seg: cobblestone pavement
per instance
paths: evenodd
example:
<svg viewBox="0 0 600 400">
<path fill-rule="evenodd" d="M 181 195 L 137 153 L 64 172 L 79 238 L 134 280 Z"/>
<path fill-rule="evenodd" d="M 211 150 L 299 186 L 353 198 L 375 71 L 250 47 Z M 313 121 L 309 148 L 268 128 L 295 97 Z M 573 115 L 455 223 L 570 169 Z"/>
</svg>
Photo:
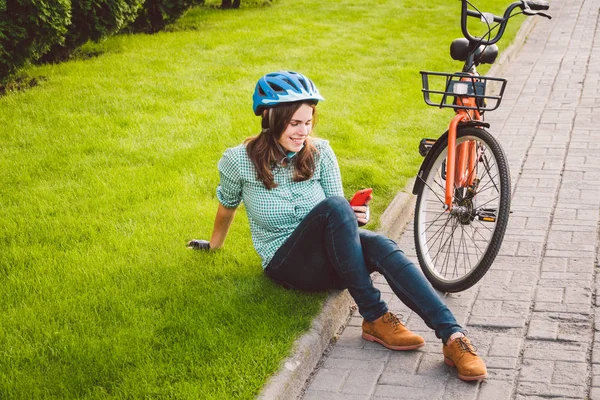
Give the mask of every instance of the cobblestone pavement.
<svg viewBox="0 0 600 400">
<path fill-rule="evenodd" d="M 393 352 L 361 338 L 360 317 L 356 312 L 327 357 L 323 359 L 304 395 L 304 400 L 351 399 L 531 399 L 552 398 L 600 399 L 600 301 L 596 301 L 598 257 L 598 227 L 600 204 L 600 38 L 599 0 L 551 0 L 552 21 L 540 18 L 512 63 L 501 75 L 509 80 L 502 106 L 487 116 L 492 132 L 500 139 L 510 162 L 513 190 L 512 213 L 502 249 L 491 269 L 480 283 L 465 292 L 443 297 L 459 321 L 466 328 L 488 366 L 489 376 L 483 383 L 465 383 L 456 378 L 456 371 L 443 363 L 441 343 L 422 321 L 395 297 L 381 276 L 374 277 L 392 311 L 402 314 L 409 328 L 425 336 L 428 344 L 416 352 Z M 412 226 L 398 241 L 402 249 L 415 260 Z"/>
</svg>

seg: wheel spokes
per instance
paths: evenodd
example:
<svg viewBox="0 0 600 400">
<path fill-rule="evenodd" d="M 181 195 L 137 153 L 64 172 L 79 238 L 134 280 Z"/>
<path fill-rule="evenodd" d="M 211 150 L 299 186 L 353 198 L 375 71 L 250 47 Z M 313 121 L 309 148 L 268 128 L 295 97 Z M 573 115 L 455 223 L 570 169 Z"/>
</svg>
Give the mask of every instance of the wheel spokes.
<svg viewBox="0 0 600 400">
<path fill-rule="evenodd" d="M 445 187 L 446 183 L 444 173 L 446 160 L 444 156 L 434 166 L 437 170 L 431 170 L 429 176 L 423 180 L 425 197 L 422 204 L 420 232 L 424 256 L 430 270 L 444 280 L 452 281 L 463 278 L 476 268 L 483 258 L 496 228 L 496 219 L 500 201 L 500 186 L 498 164 L 493 154 L 479 138 L 469 138 L 456 143 L 467 143 L 469 139 L 476 142 L 473 168 L 468 168 L 464 172 L 466 182 L 473 182 L 470 186 L 457 186 L 458 182 L 455 182 L 453 210 L 459 210 L 451 212 L 441 209 L 445 203 Z M 485 217 L 485 221 L 480 220 Z"/>
</svg>

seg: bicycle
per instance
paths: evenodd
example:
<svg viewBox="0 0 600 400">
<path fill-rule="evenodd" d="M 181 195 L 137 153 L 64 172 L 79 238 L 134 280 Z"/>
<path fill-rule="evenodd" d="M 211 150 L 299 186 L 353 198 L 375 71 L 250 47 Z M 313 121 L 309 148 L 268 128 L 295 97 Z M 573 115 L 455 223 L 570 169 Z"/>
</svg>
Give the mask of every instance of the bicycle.
<svg viewBox="0 0 600 400">
<path fill-rule="evenodd" d="M 494 64 L 498 54 L 497 43 L 503 35 L 509 19 L 518 14 L 552 17 L 542 12 L 550 8 L 545 0 L 520 0 L 509 5 L 502 17 L 480 11 L 467 0 L 461 0 L 461 27 L 464 38 L 455 39 L 450 46 L 450 55 L 455 60 L 464 62 L 462 71 L 457 73 L 421 71 L 424 101 L 429 105 L 454 109 L 455 113 L 447 131 L 437 139 L 423 139 L 419 145 L 419 152 L 424 158 L 412 191 L 417 197 L 414 219 L 414 236 L 417 255 L 423 273 L 435 288 L 444 292 L 459 292 L 474 286 L 487 272 L 498 253 L 504 237 L 510 213 L 511 191 L 509 167 L 502 146 L 487 130 L 490 126 L 483 118 L 485 112 L 498 109 L 507 83 L 506 79 L 478 75 L 476 67 L 482 64 Z M 479 17 L 487 26 L 487 33 L 480 37 L 469 34 L 467 17 Z M 430 89 L 430 83 L 442 83 L 441 90 Z M 495 85 L 497 93 L 488 90 Z M 514 9 L 522 10 L 513 14 Z"/>
</svg>

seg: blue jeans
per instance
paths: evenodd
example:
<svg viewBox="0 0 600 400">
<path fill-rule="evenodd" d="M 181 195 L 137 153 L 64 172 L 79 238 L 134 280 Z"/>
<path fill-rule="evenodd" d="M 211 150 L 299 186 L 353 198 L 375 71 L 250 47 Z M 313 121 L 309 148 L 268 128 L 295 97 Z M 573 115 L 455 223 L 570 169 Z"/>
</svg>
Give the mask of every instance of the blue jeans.
<svg viewBox="0 0 600 400">
<path fill-rule="evenodd" d="M 366 321 L 374 321 L 388 311 L 387 304 L 382 300 L 380 291 L 373 285 L 370 273 L 376 271 L 383 275 L 398 298 L 420 316 L 429 327 L 435 330 L 436 336 L 446 342 L 450 335 L 462 330 L 451 312 L 443 302 L 418 268 L 407 258 L 394 241 L 382 235 L 358 228 L 355 214 L 346 199 L 342 197 L 330 197 L 320 203 L 311 210 L 288 239 L 275 254 L 265 271 L 268 277 L 276 283 L 291 289 L 313 292 L 347 288 L 357 305 L 360 313 Z"/>
</svg>

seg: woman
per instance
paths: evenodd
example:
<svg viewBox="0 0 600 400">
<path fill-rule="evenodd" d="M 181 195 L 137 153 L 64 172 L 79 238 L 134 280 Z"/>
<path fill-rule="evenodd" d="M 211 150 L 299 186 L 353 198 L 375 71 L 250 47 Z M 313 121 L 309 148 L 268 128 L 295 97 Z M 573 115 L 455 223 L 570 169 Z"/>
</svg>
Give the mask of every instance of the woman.
<svg viewBox="0 0 600 400">
<path fill-rule="evenodd" d="M 357 227 L 367 223 L 369 218 L 368 199 L 365 206 L 351 206 L 344 197 L 339 168 L 334 154 L 327 141 L 310 137 L 316 118 L 316 104 L 323 98 L 311 80 L 299 73 L 282 71 L 265 75 L 257 83 L 253 99 L 254 114 L 262 117 L 262 132 L 239 146 L 227 150 L 218 164 L 220 179 L 216 194 L 220 202 L 211 240 L 190 240 L 188 247 L 200 250 L 218 249 L 223 245 L 237 206 L 244 201 L 256 250 L 261 257 L 265 273 L 274 282 L 284 287 L 311 292 L 347 288 L 355 301 L 363 318 L 362 335 L 366 340 L 377 342 L 392 350 L 412 350 L 424 346 L 424 339 L 408 330 L 394 314 L 390 313 L 377 288 L 373 286 L 370 273 L 376 271 L 384 276 L 396 295 L 422 318 L 443 342 L 443 352 L 446 363 L 457 368 L 459 378 L 465 380 L 481 380 L 487 376 L 486 367 L 450 311 L 417 268 L 389 238 Z"/>
</svg>

